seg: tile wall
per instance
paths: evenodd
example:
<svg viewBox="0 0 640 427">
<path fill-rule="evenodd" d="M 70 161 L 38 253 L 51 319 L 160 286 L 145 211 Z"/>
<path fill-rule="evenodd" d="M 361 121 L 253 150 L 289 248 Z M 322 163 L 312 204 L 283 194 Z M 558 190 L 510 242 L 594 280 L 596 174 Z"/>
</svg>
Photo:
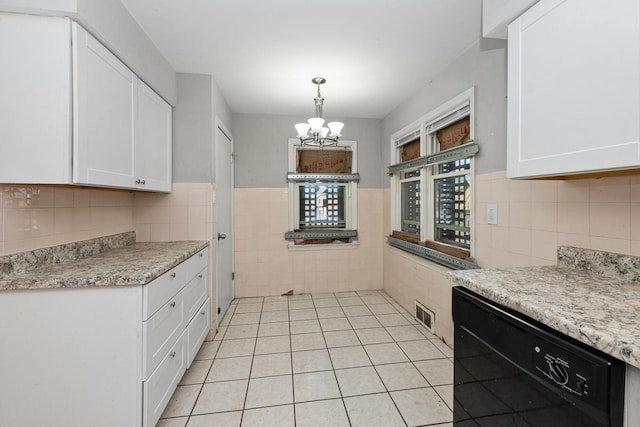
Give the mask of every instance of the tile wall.
<svg viewBox="0 0 640 427">
<path fill-rule="evenodd" d="M 276 296 L 293 289 L 295 293 L 352 291 L 351 290 L 382 289 L 382 191 L 378 189 L 358 189 L 358 219 L 359 247 L 352 249 L 289 250 L 283 236 L 288 229 L 288 190 L 284 188 L 244 188 L 234 190 L 235 291 L 236 297 L 262 296 Z"/>
<path fill-rule="evenodd" d="M 39 185 L 16 185 L 2 184 L 0 188 L 0 254 L 7 254 L 24 251 L 113 234 L 132 230 L 132 194 L 128 191 L 124 191 Z"/>
</svg>

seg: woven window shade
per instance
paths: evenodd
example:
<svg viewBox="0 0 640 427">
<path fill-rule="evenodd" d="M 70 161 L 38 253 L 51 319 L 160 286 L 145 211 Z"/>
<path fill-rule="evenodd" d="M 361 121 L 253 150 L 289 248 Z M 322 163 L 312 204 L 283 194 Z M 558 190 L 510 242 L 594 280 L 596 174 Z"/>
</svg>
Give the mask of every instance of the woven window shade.
<svg viewBox="0 0 640 427">
<path fill-rule="evenodd" d="M 420 157 L 420 140 L 419 138 L 401 146 L 401 162 L 403 162 L 414 159 Z"/>
<path fill-rule="evenodd" d="M 297 162 L 296 173 L 352 173 L 352 151 L 348 150 L 327 150 L 303 149 L 297 151 Z"/>
</svg>

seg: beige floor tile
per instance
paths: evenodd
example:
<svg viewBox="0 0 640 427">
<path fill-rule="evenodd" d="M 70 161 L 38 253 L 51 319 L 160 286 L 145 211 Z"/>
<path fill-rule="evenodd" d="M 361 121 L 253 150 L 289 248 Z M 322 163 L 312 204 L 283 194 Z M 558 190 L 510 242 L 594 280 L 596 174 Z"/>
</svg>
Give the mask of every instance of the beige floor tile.
<svg viewBox="0 0 640 427">
<path fill-rule="evenodd" d="M 453 384 L 444 385 L 438 386 L 433 387 L 440 397 L 447 405 L 449 409 L 453 410 L 453 403 L 454 399 L 453 392 Z"/>
<path fill-rule="evenodd" d="M 226 381 L 233 380 L 248 379 L 250 374 L 253 356 L 243 356 L 239 357 L 216 359 L 214 360 L 209 373 L 206 379 L 206 382 Z"/>
<path fill-rule="evenodd" d="M 409 358 L 409 359 L 413 361 L 433 359 L 444 358 L 444 355 L 430 340 L 422 339 L 415 341 L 407 341 L 399 342 L 398 344 Z"/>
<path fill-rule="evenodd" d="M 311 320 L 307 320 L 291 321 L 290 324 L 290 328 L 291 334 L 312 333 L 317 332 L 321 332 L 320 323 L 316 318 Z"/>
<path fill-rule="evenodd" d="M 334 371 L 323 371 L 321 372 L 316 372 L 297 374 L 293 376 L 295 402 L 301 402 L 337 398 L 341 397 Z"/>
<path fill-rule="evenodd" d="M 345 398 L 344 401 L 352 427 L 369 427 L 373 426 L 396 427 L 404 427 L 405 424 L 388 393 L 382 393 L 363 396 Z"/>
<path fill-rule="evenodd" d="M 379 322 L 385 327 L 398 326 L 410 325 L 409 321 L 401 314 L 397 313 L 390 314 L 380 314 L 376 315 Z"/>
<path fill-rule="evenodd" d="M 326 344 L 322 333 L 311 333 L 307 334 L 298 334 L 290 336 L 291 342 L 291 351 L 301 351 L 308 350 L 321 349 L 326 348 Z"/>
<path fill-rule="evenodd" d="M 244 339 L 223 340 L 217 353 L 216 358 L 222 358 L 243 356 L 252 355 L 254 351 L 256 340 L 255 338 L 248 338 Z"/>
<path fill-rule="evenodd" d="M 314 308 L 314 304 L 313 300 L 309 299 L 305 299 L 307 300 L 295 300 L 290 302 L 289 305 L 289 309 L 290 311 L 294 310 L 305 309 L 310 309 Z"/>
<path fill-rule="evenodd" d="M 293 405 L 284 405 L 282 406 L 275 406 L 246 410 L 243 415 L 242 426 L 247 427 L 292 427 L 295 425 Z"/>
<path fill-rule="evenodd" d="M 414 362 L 414 364 L 432 386 L 435 386 L 448 384 L 452 384 L 453 378 L 453 363 L 448 359 L 433 359 L 431 360 L 427 360 Z"/>
<path fill-rule="evenodd" d="M 248 313 L 261 312 L 263 304 L 261 302 L 259 303 L 251 303 L 239 304 L 234 313 L 235 314 L 244 313 Z"/>
<path fill-rule="evenodd" d="M 243 409 L 247 388 L 248 380 L 237 380 L 232 381 L 205 383 L 196 402 L 193 412 L 196 415 L 209 413 L 220 412 L 234 411 Z"/>
<path fill-rule="evenodd" d="M 200 384 L 204 383 L 208 373 L 213 361 L 211 360 L 194 360 L 191 365 L 186 371 L 179 385 Z"/>
<path fill-rule="evenodd" d="M 377 304 L 383 304 L 388 302 L 384 297 L 378 294 L 373 294 L 369 295 L 360 295 L 363 301 L 364 302 L 368 305 Z"/>
<path fill-rule="evenodd" d="M 282 353 L 259 355 L 254 356 L 251 372 L 251 378 L 272 376 L 290 374 L 292 373 L 291 353 L 287 352 L 288 353 Z"/>
<path fill-rule="evenodd" d="M 266 303 L 279 302 L 283 302 L 288 303 L 288 297 L 286 296 L 270 296 L 268 297 L 264 297 L 264 301 L 263 301 L 266 305 Z"/>
<path fill-rule="evenodd" d="M 187 423 L 188 417 L 181 417 L 177 418 L 174 418 L 160 419 L 158 423 L 157 423 L 155 427 L 185 427 L 186 423 Z"/>
<path fill-rule="evenodd" d="M 344 306 L 343 309 L 344 312 L 347 317 L 371 315 L 373 313 L 364 305 L 360 305 L 362 306 Z"/>
<path fill-rule="evenodd" d="M 318 317 L 315 308 L 306 308 L 304 309 L 297 309 L 291 310 L 290 308 L 289 314 L 290 320 L 293 321 L 304 320 L 317 319 Z"/>
<path fill-rule="evenodd" d="M 366 352 L 374 365 L 404 362 L 408 362 L 409 360 L 398 345 L 395 343 L 384 343 L 380 344 L 373 344 L 364 346 Z"/>
<path fill-rule="evenodd" d="M 256 342 L 255 353 L 256 355 L 263 354 L 289 352 L 291 351 L 290 340 L 290 335 L 282 335 L 280 336 L 259 337 Z"/>
<path fill-rule="evenodd" d="M 235 313 L 231 319 L 229 325 L 256 324 L 260 322 L 261 313 L 257 312 L 258 313 L 252 312 L 254 313 Z"/>
<path fill-rule="evenodd" d="M 332 297 L 316 299 L 314 297 L 314 304 L 316 308 L 322 308 L 339 307 L 339 305 L 338 301 L 335 297 L 331 296 Z"/>
<path fill-rule="evenodd" d="M 355 291 L 345 291 L 343 292 L 338 292 L 334 294 L 336 298 L 341 299 L 339 298 L 354 297 L 358 296 L 358 293 Z"/>
<path fill-rule="evenodd" d="M 322 319 L 339 318 L 344 318 L 346 317 L 341 307 L 336 306 L 334 307 L 324 307 L 316 308 L 316 313 L 317 311 L 318 318 Z"/>
<path fill-rule="evenodd" d="M 296 423 L 296 427 L 317 427 L 321 426 L 332 427 L 350 427 L 350 425 L 343 402 L 339 399 L 334 400 L 328 400 L 300 403 L 295 404 Z"/>
<path fill-rule="evenodd" d="M 352 328 L 349 322 L 345 316 L 340 318 L 320 318 L 320 322 L 322 330 L 326 332 L 328 331 L 347 330 L 351 330 Z"/>
<path fill-rule="evenodd" d="M 430 341 L 447 357 L 451 358 L 454 356 L 453 351 L 453 349 L 436 337 Z"/>
<path fill-rule="evenodd" d="M 233 412 L 229 412 L 200 415 L 195 415 L 190 417 L 186 427 L 209 427 L 213 426 L 236 427 L 240 427 L 240 424 L 242 416 L 242 411 L 235 411 Z"/>
<path fill-rule="evenodd" d="M 358 329 L 355 331 L 360 341 L 364 345 L 368 344 L 389 343 L 393 342 L 393 338 L 388 334 L 384 328 L 370 328 L 368 329 Z"/>
<path fill-rule="evenodd" d="M 224 339 L 231 339 L 252 338 L 256 338 L 258 329 L 258 324 L 257 324 L 237 325 L 232 325 L 228 326 Z"/>
<path fill-rule="evenodd" d="M 283 322 L 263 323 L 259 324 L 258 337 L 271 336 L 285 335 L 289 335 L 289 321 Z"/>
<path fill-rule="evenodd" d="M 289 320 L 289 314 L 288 310 L 282 310 L 280 311 L 273 311 L 263 312 L 260 319 L 260 323 L 283 322 Z"/>
<path fill-rule="evenodd" d="M 203 343 L 200 349 L 195 358 L 195 360 L 200 360 L 213 359 L 220 345 L 221 341 L 208 341 Z"/>
<path fill-rule="evenodd" d="M 293 388 L 291 375 L 285 375 L 283 376 L 261 378 L 253 378 L 250 380 L 246 398 L 245 409 L 288 404 L 293 403 Z"/>
<path fill-rule="evenodd" d="M 288 297 L 289 302 L 294 301 L 307 300 L 312 299 L 311 294 L 296 294 Z"/>
<path fill-rule="evenodd" d="M 217 334 L 214 336 L 213 340 L 216 341 L 221 341 L 223 338 L 226 332 L 227 328 L 228 325 L 220 325 L 217 330 Z"/>
<path fill-rule="evenodd" d="M 430 387 L 410 390 L 396 391 L 390 393 L 398 409 L 409 426 L 418 426 L 449 422 L 452 422 L 452 412 L 435 391 Z"/>
<path fill-rule="evenodd" d="M 293 373 L 301 373 L 328 370 L 332 369 L 331 361 L 329 357 L 329 352 L 325 349 L 320 349 L 318 350 L 314 350 L 294 352 L 292 354 L 293 368 Z"/>
<path fill-rule="evenodd" d="M 415 326 L 411 325 L 407 325 L 403 326 L 389 326 L 385 328 L 392 337 L 396 342 L 418 340 L 428 341 L 424 337 L 418 330 Z"/>
<path fill-rule="evenodd" d="M 262 309 L 264 315 L 264 312 L 279 311 L 283 311 L 288 310 L 288 303 L 285 299 L 284 301 L 277 301 L 269 302 L 265 301 L 265 302 Z"/>
<path fill-rule="evenodd" d="M 338 297 L 338 301 L 340 305 L 340 306 L 344 307 L 351 306 L 363 306 L 365 305 L 363 301 L 360 297 L 356 296 L 352 297 Z"/>
<path fill-rule="evenodd" d="M 398 311 L 393 305 L 389 303 L 384 303 L 386 304 L 376 304 L 368 305 L 369 310 L 374 314 L 376 315 L 391 314 L 398 313 Z"/>
<path fill-rule="evenodd" d="M 381 327 L 383 326 L 378 321 L 375 316 L 371 315 L 351 317 L 350 316 L 349 321 L 354 329 L 359 329 Z"/>
<path fill-rule="evenodd" d="M 393 391 L 425 387 L 429 387 L 428 383 L 410 361 L 405 363 L 398 363 L 376 366 L 375 368 L 386 387 L 388 391 Z"/>
<path fill-rule="evenodd" d="M 359 345 L 358 346 L 333 348 L 329 349 L 330 356 L 333 364 L 334 369 L 340 369 L 365 366 L 369 366 L 372 364 L 363 347 Z"/>
<path fill-rule="evenodd" d="M 264 301 L 264 297 L 248 297 L 244 298 L 238 298 L 237 301 L 238 305 L 254 303 L 261 303 Z"/>
<path fill-rule="evenodd" d="M 335 371 L 343 397 L 361 395 L 382 392 L 386 391 L 382 382 L 373 367 L 370 366 L 366 367 L 362 367 L 342 369 Z"/>
<path fill-rule="evenodd" d="M 361 344 L 354 330 L 350 330 L 330 331 L 324 333 L 325 338 L 328 348 L 352 346 Z"/>
<path fill-rule="evenodd" d="M 202 386 L 203 385 L 187 385 L 185 386 L 178 386 L 170 400 L 161 417 L 162 418 L 186 416 L 190 415 Z"/>
</svg>

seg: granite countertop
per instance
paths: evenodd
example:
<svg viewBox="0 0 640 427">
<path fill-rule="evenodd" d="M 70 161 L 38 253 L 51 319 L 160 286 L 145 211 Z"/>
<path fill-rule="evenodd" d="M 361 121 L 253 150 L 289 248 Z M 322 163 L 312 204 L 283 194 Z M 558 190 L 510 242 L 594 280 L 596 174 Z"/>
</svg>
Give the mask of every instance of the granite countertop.
<svg viewBox="0 0 640 427">
<path fill-rule="evenodd" d="M 640 258 L 603 252 L 561 246 L 558 252 L 558 265 L 554 266 L 456 271 L 448 273 L 450 279 L 454 284 L 463 286 L 502 305 L 522 313 L 556 330 L 617 358 L 633 366 L 640 367 Z"/>
<path fill-rule="evenodd" d="M 145 285 L 209 245 L 208 241 L 144 242 L 136 243 L 134 232 L 110 236 L 14 254 L 0 257 L 0 291 L 13 290 L 106 286 Z"/>
</svg>

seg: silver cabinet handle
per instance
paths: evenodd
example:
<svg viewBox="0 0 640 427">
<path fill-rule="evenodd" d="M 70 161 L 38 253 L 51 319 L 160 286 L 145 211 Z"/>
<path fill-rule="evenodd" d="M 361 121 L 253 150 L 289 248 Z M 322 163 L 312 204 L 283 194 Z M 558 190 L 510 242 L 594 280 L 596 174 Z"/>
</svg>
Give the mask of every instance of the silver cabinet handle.
<svg viewBox="0 0 640 427">
<path fill-rule="evenodd" d="M 134 182 L 137 184 L 141 184 L 143 185 L 147 182 L 144 180 L 138 179 Z"/>
<path fill-rule="evenodd" d="M 226 234 L 217 233 L 219 234 L 217 236 L 218 240 L 222 240 L 226 239 Z"/>
<path fill-rule="evenodd" d="M 173 278 L 177 277 L 176 276 L 176 272 L 172 272 L 174 273 L 171 273 L 170 277 Z"/>
<path fill-rule="evenodd" d="M 176 306 L 176 302 L 174 301 L 172 301 L 170 305 L 172 308 Z"/>
<path fill-rule="evenodd" d="M 176 352 L 174 351 L 170 353 L 170 357 L 174 358 L 176 354 Z"/>
</svg>

